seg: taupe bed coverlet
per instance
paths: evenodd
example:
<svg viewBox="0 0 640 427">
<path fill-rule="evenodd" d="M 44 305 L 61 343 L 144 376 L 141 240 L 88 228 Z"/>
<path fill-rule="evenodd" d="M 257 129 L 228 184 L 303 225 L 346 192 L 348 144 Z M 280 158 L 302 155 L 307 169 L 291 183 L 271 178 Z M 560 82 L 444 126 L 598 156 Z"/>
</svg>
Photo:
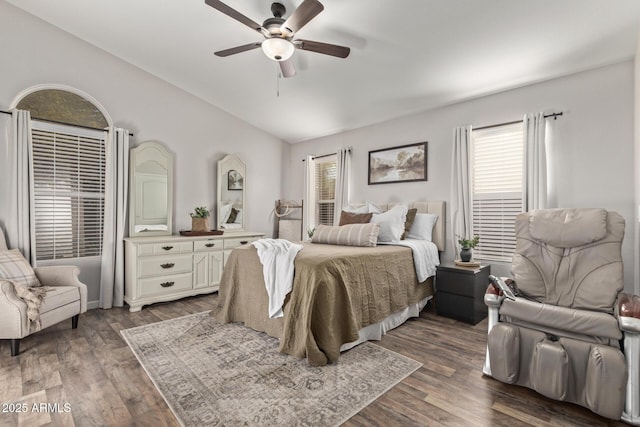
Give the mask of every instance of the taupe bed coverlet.
<svg viewBox="0 0 640 427">
<path fill-rule="evenodd" d="M 242 322 L 249 327 L 280 339 L 280 351 L 301 358 L 306 357 L 312 365 L 324 365 L 338 359 L 341 345 L 358 339 L 358 330 L 383 319 L 433 294 L 432 277 L 418 284 L 410 248 L 396 246 L 352 247 L 311 243 L 304 243 L 295 260 L 295 272 L 293 288 L 285 301 L 284 318 L 268 319 L 268 297 L 265 287 L 262 268 L 255 246 L 249 245 L 234 249 L 226 264 L 219 288 L 219 320 L 225 322 Z"/>
</svg>

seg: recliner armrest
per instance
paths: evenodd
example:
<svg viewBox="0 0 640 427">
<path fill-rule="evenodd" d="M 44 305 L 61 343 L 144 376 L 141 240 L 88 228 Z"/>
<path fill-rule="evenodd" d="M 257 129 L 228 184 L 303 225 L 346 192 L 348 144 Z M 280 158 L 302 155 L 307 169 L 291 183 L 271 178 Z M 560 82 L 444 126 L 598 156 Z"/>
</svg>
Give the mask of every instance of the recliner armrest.
<svg viewBox="0 0 640 427">
<path fill-rule="evenodd" d="M 495 286 L 493 284 L 489 284 L 487 288 L 484 296 L 484 300 L 485 304 L 489 307 L 499 307 L 501 303 L 504 298 L 501 291 Z"/>
<path fill-rule="evenodd" d="M 36 267 L 34 270 L 42 285 L 55 287 L 56 286 L 75 286 L 79 288 L 81 300 L 81 314 L 87 311 L 87 301 L 88 297 L 87 288 L 85 284 L 79 281 L 78 276 L 80 271 L 78 267 L 67 265 L 68 266 L 61 265 L 59 266 L 50 266 Z"/>
<path fill-rule="evenodd" d="M 620 293 L 618 296 L 616 308 L 616 313 L 621 330 L 628 332 L 640 333 L 640 297 L 636 295 L 624 293 Z"/>
<path fill-rule="evenodd" d="M 505 297 L 502 291 L 498 286 L 491 282 L 490 282 L 485 292 L 484 300 L 485 304 L 489 307 L 499 307 L 504 299 Z M 516 282 L 511 279 L 507 278 L 502 278 L 506 284 L 510 286 Z"/>
</svg>

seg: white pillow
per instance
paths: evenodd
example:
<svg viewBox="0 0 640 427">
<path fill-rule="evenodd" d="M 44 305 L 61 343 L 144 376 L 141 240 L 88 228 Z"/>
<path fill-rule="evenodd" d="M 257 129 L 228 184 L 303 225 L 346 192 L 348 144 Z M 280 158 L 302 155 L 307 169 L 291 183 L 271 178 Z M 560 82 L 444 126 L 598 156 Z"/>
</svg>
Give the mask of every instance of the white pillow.
<svg viewBox="0 0 640 427">
<path fill-rule="evenodd" d="M 238 224 L 242 224 L 242 222 L 243 210 L 238 208 L 237 209 L 237 214 L 234 223 Z"/>
<path fill-rule="evenodd" d="M 221 217 L 219 222 L 224 224 L 225 222 L 226 224 L 231 213 L 232 205 L 233 204 L 223 204 L 220 209 L 220 215 Z"/>
<path fill-rule="evenodd" d="M 361 214 L 364 213 L 369 213 L 368 207 L 367 205 L 363 205 L 365 206 L 357 207 L 349 206 L 343 209 L 345 211 L 351 213 Z"/>
<path fill-rule="evenodd" d="M 422 213 L 418 213 L 415 218 L 410 230 L 407 236 L 407 238 L 423 240 L 432 241 L 432 231 L 435 224 L 439 216 L 435 214 Z"/>
<path fill-rule="evenodd" d="M 367 212 L 373 213 L 376 214 L 382 213 L 381 209 L 377 206 L 375 204 L 369 203 L 368 202 L 367 208 Z"/>
<path fill-rule="evenodd" d="M 399 242 L 404 231 L 404 225 L 408 209 L 408 206 L 404 205 L 397 205 L 383 213 L 374 213 L 370 221 L 372 223 L 376 223 L 380 224 L 380 230 L 378 236 L 378 242 L 391 243 L 397 243 Z"/>
</svg>

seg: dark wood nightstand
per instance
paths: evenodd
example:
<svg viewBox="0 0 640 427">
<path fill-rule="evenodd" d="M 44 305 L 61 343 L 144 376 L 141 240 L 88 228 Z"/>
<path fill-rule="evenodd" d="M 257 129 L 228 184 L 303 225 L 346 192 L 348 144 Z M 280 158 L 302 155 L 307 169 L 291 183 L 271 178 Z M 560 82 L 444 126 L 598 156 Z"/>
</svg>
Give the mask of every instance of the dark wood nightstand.
<svg viewBox="0 0 640 427">
<path fill-rule="evenodd" d="M 490 265 L 485 265 L 478 267 L 461 267 L 452 263 L 444 263 L 437 267 L 435 287 L 436 285 L 435 306 L 437 314 L 474 324 L 479 322 L 487 316 L 487 308 L 484 302 L 484 294 L 489 283 L 487 278 L 490 274 Z"/>
</svg>

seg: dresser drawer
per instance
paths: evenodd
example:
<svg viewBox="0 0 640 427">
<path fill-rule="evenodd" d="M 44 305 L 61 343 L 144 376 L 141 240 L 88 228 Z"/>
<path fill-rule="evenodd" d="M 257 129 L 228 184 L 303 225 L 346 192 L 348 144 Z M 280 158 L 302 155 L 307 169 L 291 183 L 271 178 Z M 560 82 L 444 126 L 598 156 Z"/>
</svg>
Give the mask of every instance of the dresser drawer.
<svg viewBox="0 0 640 427">
<path fill-rule="evenodd" d="M 183 255 L 161 256 L 155 256 L 140 258 L 138 265 L 138 277 L 145 277 L 159 275 L 171 275 L 181 273 L 190 273 L 192 270 L 192 254 L 181 254 Z"/>
<path fill-rule="evenodd" d="M 258 239 L 256 236 L 246 236 L 248 237 L 236 238 L 232 238 L 224 239 L 224 249 L 233 249 L 233 248 L 248 244 Z"/>
<path fill-rule="evenodd" d="M 181 291 L 192 289 L 192 277 L 191 273 L 186 273 L 188 274 L 175 275 L 143 279 L 139 280 L 140 292 L 140 296 L 142 297 L 161 294 L 169 294 Z"/>
<path fill-rule="evenodd" d="M 150 243 L 146 244 L 142 244 L 138 246 L 138 256 L 156 255 L 176 253 L 187 253 L 192 252 L 193 248 L 193 241 L 183 242 L 179 242 L 173 241 L 175 242 Z"/>
<path fill-rule="evenodd" d="M 194 241 L 194 251 L 203 251 L 222 250 L 224 245 L 223 240 L 219 239 L 196 241 Z"/>
</svg>

